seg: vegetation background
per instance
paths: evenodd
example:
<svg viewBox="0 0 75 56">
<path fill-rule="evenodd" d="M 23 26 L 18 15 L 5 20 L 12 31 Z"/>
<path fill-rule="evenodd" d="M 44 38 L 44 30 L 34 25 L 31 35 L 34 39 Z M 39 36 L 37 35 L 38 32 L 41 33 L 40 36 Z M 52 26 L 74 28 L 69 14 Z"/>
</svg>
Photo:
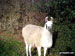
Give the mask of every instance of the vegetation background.
<svg viewBox="0 0 75 56">
<path fill-rule="evenodd" d="M 41 26 L 45 25 L 44 24 L 44 20 L 45 16 L 49 16 L 50 18 L 50 16 L 54 17 L 53 33 L 53 43 L 54 43 L 52 48 L 48 50 L 47 56 L 74 56 L 75 54 L 72 55 L 61 55 L 58 53 L 63 52 L 73 52 L 75 53 L 75 0 L 0 0 L 0 56 L 23 56 L 27 55 L 25 53 L 25 46 L 24 41 L 21 35 L 21 31 L 23 27 L 27 24 L 33 24 Z M 32 52 L 34 56 L 37 56 L 37 52 L 36 49 L 32 49 Z"/>
</svg>

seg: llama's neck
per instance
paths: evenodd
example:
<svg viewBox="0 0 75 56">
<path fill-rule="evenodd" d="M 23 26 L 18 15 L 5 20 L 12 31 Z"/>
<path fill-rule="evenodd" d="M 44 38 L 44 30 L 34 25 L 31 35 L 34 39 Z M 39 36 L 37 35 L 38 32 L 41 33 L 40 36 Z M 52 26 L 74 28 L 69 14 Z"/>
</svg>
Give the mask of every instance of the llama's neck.
<svg viewBox="0 0 75 56">
<path fill-rule="evenodd" d="M 52 35 L 49 30 L 48 31 L 45 24 L 44 27 L 41 40 L 41 45 L 44 47 L 50 47 L 50 46 L 52 42 Z"/>
<path fill-rule="evenodd" d="M 43 34 L 46 34 L 44 33 L 49 32 L 46 25 L 44 25 Z"/>
<path fill-rule="evenodd" d="M 47 30 L 47 27 L 45 23 L 44 27 L 44 31 Z"/>
</svg>

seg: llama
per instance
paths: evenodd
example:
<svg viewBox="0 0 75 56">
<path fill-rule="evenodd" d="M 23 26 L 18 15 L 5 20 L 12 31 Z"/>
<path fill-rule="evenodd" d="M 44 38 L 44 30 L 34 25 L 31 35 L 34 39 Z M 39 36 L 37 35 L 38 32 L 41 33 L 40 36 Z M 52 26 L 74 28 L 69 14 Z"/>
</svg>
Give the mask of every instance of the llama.
<svg viewBox="0 0 75 56">
<path fill-rule="evenodd" d="M 44 56 L 46 56 L 47 49 L 51 47 L 52 47 L 53 42 L 52 37 L 52 28 L 53 22 L 53 18 L 52 16 L 50 21 L 48 21 L 48 17 L 46 17 L 45 20 L 46 23 L 45 23 L 44 27 L 39 26 L 30 24 L 26 25 L 22 30 L 22 35 L 24 39 L 26 46 L 26 52 L 27 56 L 28 56 L 28 50 L 30 55 L 31 56 L 32 56 L 31 53 L 31 48 L 35 46 L 36 47 L 38 52 L 38 56 L 41 56 L 41 47 L 45 48 L 44 49 Z"/>
</svg>

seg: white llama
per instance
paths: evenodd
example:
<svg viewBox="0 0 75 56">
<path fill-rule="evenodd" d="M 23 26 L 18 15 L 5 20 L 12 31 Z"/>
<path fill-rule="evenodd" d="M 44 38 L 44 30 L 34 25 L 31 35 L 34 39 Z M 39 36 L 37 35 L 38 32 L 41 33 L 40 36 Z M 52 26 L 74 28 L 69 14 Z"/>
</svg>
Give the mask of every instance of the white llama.
<svg viewBox="0 0 75 56">
<path fill-rule="evenodd" d="M 44 49 L 44 56 L 46 56 L 47 47 L 48 48 L 52 47 L 53 42 L 52 37 L 52 28 L 53 22 L 53 18 L 52 16 L 50 21 L 48 21 L 48 17 L 46 17 L 45 20 L 46 23 L 45 23 L 44 27 L 39 26 L 30 24 L 25 26 L 22 30 L 22 35 L 24 39 L 26 46 L 26 52 L 27 56 L 28 56 L 28 50 L 30 55 L 31 56 L 31 48 L 35 46 L 37 48 L 38 52 L 38 56 L 41 56 L 41 47 L 45 48 Z"/>
</svg>

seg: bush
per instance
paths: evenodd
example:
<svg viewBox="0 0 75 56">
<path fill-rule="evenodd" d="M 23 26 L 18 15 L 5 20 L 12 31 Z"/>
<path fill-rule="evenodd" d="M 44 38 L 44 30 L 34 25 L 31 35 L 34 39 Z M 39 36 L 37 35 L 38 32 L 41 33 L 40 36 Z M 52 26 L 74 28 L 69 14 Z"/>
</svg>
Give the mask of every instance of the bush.
<svg viewBox="0 0 75 56">
<path fill-rule="evenodd" d="M 14 37 L 13 39 L 5 36 L 0 36 L 0 56 L 24 56 L 25 54 L 25 50 L 24 46 L 22 46 L 21 42 L 16 40 Z"/>
</svg>

